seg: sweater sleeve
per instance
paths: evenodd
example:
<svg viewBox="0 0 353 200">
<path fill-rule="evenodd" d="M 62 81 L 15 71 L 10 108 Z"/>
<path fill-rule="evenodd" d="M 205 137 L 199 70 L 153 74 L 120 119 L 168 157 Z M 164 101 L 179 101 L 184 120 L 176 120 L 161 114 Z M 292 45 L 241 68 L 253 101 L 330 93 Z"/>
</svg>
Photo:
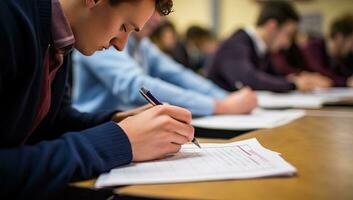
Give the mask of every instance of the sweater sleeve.
<svg viewBox="0 0 353 200">
<path fill-rule="evenodd" d="M 75 109 L 72 105 L 70 87 L 68 83 L 67 83 L 65 88 L 61 85 L 67 81 L 67 76 L 69 68 L 68 62 L 71 59 L 67 58 L 62 66 L 63 70 L 58 73 L 53 84 L 52 100 L 51 105 L 52 108 L 44 120 L 36 130 L 34 135 L 48 135 L 43 133 L 50 131 L 51 133 L 48 138 L 39 138 L 40 140 L 43 139 L 54 138 L 66 132 L 83 130 L 109 121 L 111 120 L 113 114 L 119 112 L 116 110 L 105 111 L 92 113 L 88 112 L 81 112 Z M 35 137 L 34 140 L 38 140 Z"/>
<path fill-rule="evenodd" d="M 79 132 L 70 132 L 55 140 L 41 142 L 32 146 L 23 146 L 7 149 L 0 149 L 0 196 L 3 196 L 22 199 L 30 197 L 36 199 L 48 198 L 48 195 L 57 193 L 71 181 L 90 178 L 100 173 L 105 172 L 114 167 L 129 163 L 132 159 L 132 154 L 130 142 L 124 132 L 119 126 L 112 122 L 107 123 Z"/>
</svg>

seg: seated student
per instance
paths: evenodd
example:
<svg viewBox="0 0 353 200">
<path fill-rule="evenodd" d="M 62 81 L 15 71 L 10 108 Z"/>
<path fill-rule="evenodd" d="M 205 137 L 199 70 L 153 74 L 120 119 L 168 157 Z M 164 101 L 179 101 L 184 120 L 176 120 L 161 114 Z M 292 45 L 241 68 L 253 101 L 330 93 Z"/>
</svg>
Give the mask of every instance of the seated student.
<svg viewBox="0 0 353 200">
<path fill-rule="evenodd" d="M 180 149 L 181 145 L 193 139 L 193 129 L 190 123 L 192 114 L 185 109 L 169 105 L 157 106 L 121 121 L 113 122 L 112 118 L 119 119 L 119 114 L 112 112 L 96 114 L 81 113 L 71 107 L 65 88 L 68 70 L 67 53 L 73 46 L 87 56 L 104 47 L 113 46 L 120 50 L 124 47 L 129 33 L 134 30 L 141 29 L 147 20 L 156 10 L 164 15 L 171 11 L 172 0 L 126 1 L 110 0 L 0 0 L 0 112 L 0 199 L 51 199 L 59 194 L 72 180 L 87 179 L 121 165 L 127 164 L 133 161 L 140 161 L 161 158 Z"/>
<path fill-rule="evenodd" d="M 170 56 L 179 63 L 186 67 L 191 69 L 196 72 L 201 72 L 201 70 L 204 66 L 207 59 L 213 55 L 218 47 L 218 43 L 214 34 L 209 30 L 205 28 L 195 25 L 188 28 L 186 32 L 184 41 L 180 41 L 180 40 L 173 24 L 169 21 L 163 21 L 151 34 L 150 38 L 162 51 Z"/>
<path fill-rule="evenodd" d="M 291 46 L 287 49 L 283 49 L 277 52 L 271 53 L 270 57 L 272 64 L 274 68 L 278 74 L 286 77 L 299 75 L 303 76 L 306 75 L 311 77 L 311 80 L 315 82 L 322 87 L 331 87 L 333 83 L 330 79 L 316 72 L 312 72 L 308 70 L 306 58 L 300 47 L 299 47 L 296 42 L 294 38 Z"/>
<path fill-rule="evenodd" d="M 167 20 L 161 20 L 161 22 L 153 31 L 150 35 L 149 37 L 154 44 L 163 52 L 171 56 L 172 56 L 174 48 L 178 45 L 180 45 L 179 37 L 176 30 L 174 25 L 171 21 Z"/>
<path fill-rule="evenodd" d="M 281 49 L 290 47 L 291 39 L 296 31 L 298 25 L 299 17 L 297 13 L 289 3 L 282 1 L 265 1 L 257 21 L 256 28 L 249 28 L 238 30 L 228 39 L 222 44 L 211 61 L 207 64 L 206 71 L 209 78 L 225 89 L 231 91 L 237 88 L 235 84 L 239 82 L 256 90 L 268 90 L 278 92 L 284 92 L 296 89 L 305 91 L 310 90 L 316 87 L 314 83 L 310 81 L 310 76 L 295 76 L 288 78 L 281 76 L 272 66 L 269 56 L 269 52 L 276 52 Z"/>
<path fill-rule="evenodd" d="M 256 94 L 249 89 L 245 88 L 239 92 L 229 94 L 208 80 L 193 72 L 185 68 L 160 51 L 147 37 L 160 21 L 159 15 L 154 15 L 146 25 L 143 30 L 135 34 L 130 37 L 126 49 L 118 55 L 115 49 L 111 48 L 106 50 L 105 52 L 97 53 L 92 56 L 88 57 L 76 52 L 74 56 L 74 106 L 81 111 L 92 111 L 96 112 L 104 110 L 119 109 L 123 110 L 135 107 L 146 103 L 145 99 L 142 98 L 138 91 L 143 86 L 149 89 L 162 101 L 189 109 L 193 115 L 201 116 L 215 114 L 247 113 L 256 107 Z"/>
<path fill-rule="evenodd" d="M 311 39 L 308 43 L 303 49 L 304 53 L 308 62 L 308 70 L 319 72 L 319 73 L 328 77 L 333 81 L 335 86 L 347 86 L 351 85 L 351 81 L 353 78 L 353 64 L 352 59 L 348 59 L 352 55 L 353 43 L 353 15 L 345 15 L 335 20 L 331 25 L 329 37 L 326 39 L 319 38 Z"/>
</svg>

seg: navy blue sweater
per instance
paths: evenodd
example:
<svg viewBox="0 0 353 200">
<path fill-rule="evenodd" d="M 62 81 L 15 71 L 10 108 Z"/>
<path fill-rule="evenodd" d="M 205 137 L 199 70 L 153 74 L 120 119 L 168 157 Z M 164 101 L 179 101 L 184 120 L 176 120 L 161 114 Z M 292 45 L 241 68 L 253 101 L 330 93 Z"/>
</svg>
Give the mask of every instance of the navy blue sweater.
<svg viewBox="0 0 353 200">
<path fill-rule="evenodd" d="M 131 145 L 124 131 L 116 124 L 110 121 L 112 113 L 92 114 L 78 112 L 71 107 L 66 87 L 68 67 L 66 57 L 64 64 L 59 70 L 52 84 L 52 96 L 50 112 L 27 141 L 23 143 L 32 125 L 38 106 L 40 98 L 40 92 L 43 75 L 43 61 L 46 50 L 51 41 L 51 0 L 0 0 L 0 7 L 0 197 L 7 196 L 14 198 L 25 198 L 30 197 L 45 198 L 63 188 L 72 180 L 86 179 L 120 165 L 129 163 L 132 158 Z"/>
</svg>

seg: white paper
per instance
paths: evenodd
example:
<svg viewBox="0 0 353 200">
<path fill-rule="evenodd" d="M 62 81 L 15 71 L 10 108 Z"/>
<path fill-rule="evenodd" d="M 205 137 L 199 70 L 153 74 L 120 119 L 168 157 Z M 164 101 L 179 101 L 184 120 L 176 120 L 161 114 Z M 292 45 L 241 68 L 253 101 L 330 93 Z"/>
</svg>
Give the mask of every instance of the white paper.
<svg viewBox="0 0 353 200">
<path fill-rule="evenodd" d="M 169 183 L 203 181 L 234 179 L 242 179 L 273 176 L 289 176 L 296 172 L 295 168 L 284 160 L 278 153 L 266 149 L 260 145 L 256 139 L 249 139 L 247 140 L 224 144 L 201 144 L 202 150 L 191 144 L 183 145 L 180 152 L 168 158 L 161 160 L 139 163 L 135 163 L 111 170 L 109 173 L 101 175 L 98 179 L 95 185 L 97 188 L 120 185 L 143 184 Z"/>
<path fill-rule="evenodd" d="M 339 100 L 352 99 L 353 97 L 353 88 L 349 88 L 337 87 L 336 88 L 320 89 L 318 89 L 310 93 L 307 94 L 317 96 L 328 98 L 339 99 Z"/>
<path fill-rule="evenodd" d="M 246 130 L 264 128 L 273 128 L 279 126 L 284 125 L 304 116 L 305 112 L 302 110 L 294 110 L 274 111 L 270 111 L 257 109 L 250 114 L 246 115 L 225 115 L 211 116 L 193 119 L 192 124 L 193 126 L 203 128 L 211 129 L 232 130 Z"/>
<path fill-rule="evenodd" d="M 313 93 L 303 93 L 295 92 L 282 94 L 267 92 L 257 92 L 258 102 L 259 106 L 263 108 L 316 108 L 320 108 L 326 103 L 334 103 L 343 100 L 342 97 L 337 96 L 333 95 L 317 95 Z"/>
</svg>

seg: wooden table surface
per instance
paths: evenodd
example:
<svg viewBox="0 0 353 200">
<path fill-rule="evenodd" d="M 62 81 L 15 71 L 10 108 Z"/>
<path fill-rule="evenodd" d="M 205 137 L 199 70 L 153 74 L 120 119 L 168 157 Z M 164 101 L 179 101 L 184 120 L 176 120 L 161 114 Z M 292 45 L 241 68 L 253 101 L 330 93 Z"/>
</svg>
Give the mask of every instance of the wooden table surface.
<svg viewBox="0 0 353 200">
<path fill-rule="evenodd" d="M 267 148 L 281 153 L 285 160 L 286 160 L 296 167 L 298 171 L 296 175 L 292 177 L 279 177 L 244 180 L 219 181 L 190 183 L 147 185 L 136 185 L 117 188 L 114 192 L 120 195 L 131 195 L 144 197 L 190 199 L 336 199 L 353 199 L 353 110 L 340 110 L 334 112 L 345 113 L 342 115 L 328 115 L 327 110 L 314 112 L 323 112 L 323 115 L 306 116 L 287 125 L 272 129 L 264 129 L 245 134 L 229 140 L 202 140 L 202 142 L 228 142 L 241 140 L 249 138 L 257 138 L 260 143 Z M 85 181 L 74 185 L 81 187 L 91 187 L 95 180 Z"/>
</svg>

